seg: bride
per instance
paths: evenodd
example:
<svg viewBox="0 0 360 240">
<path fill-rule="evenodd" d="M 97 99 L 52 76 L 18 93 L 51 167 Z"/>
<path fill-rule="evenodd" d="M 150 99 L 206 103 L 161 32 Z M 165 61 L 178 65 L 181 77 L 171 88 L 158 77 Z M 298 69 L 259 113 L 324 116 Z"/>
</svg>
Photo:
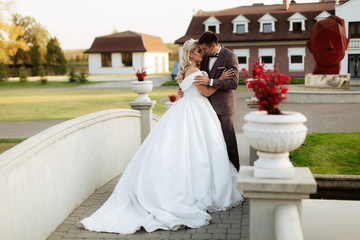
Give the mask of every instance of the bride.
<svg viewBox="0 0 360 240">
<path fill-rule="evenodd" d="M 91 231 L 131 234 L 143 227 L 147 232 L 152 232 L 158 229 L 169 230 L 176 230 L 183 227 L 198 228 L 209 224 L 212 219 L 209 213 L 216 211 L 223 211 L 239 204 L 242 200 L 241 192 L 236 189 L 237 170 L 229 161 L 225 142 L 218 118 L 209 101 L 205 96 L 209 96 L 215 92 L 215 88 L 201 85 L 197 86 L 193 83 L 195 76 L 202 74 L 198 67 L 202 59 L 201 49 L 193 38 L 184 43 L 183 48 L 182 63 L 177 77 L 181 88 L 184 92 L 184 97 L 179 100 L 163 115 L 134 156 L 119 181 L 112 194 L 102 207 L 89 217 L 82 220 L 79 225 Z M 224 79 L 229 76 L 225 72 L 220 79 Z"/>
</svg>

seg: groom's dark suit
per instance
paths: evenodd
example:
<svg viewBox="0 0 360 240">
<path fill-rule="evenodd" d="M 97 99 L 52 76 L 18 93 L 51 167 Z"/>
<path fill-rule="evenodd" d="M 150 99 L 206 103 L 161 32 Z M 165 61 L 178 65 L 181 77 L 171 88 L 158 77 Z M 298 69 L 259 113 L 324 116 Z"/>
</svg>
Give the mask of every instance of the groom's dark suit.
<svg viewBox="0 0 360 240">
<path fill-rule="evenodd" d="M 237 170 L 239 170 L 239 159 L 236 138 L 233 121 L 234 121 L 235 105 L 235 95 L 234 91 L 238 85 L 239 74 L 237 57 L 231 50 L 222 47 L 211 70 L 209 70 L 209 63 L 210 57 L 205 55 L 204 56 L 201 63 L 200 69 L 207 72 L 210 79 L 213 79 L 213 84 L 212 86 L 218 89 L 215 93 L 210 96 L 209 99 L 213 107 L 219 118 L 227 147 L 228 154 L 230 160 Z M 218 79 L 221 75 L 224 69 L 230 69 L 231 67 L 234 71 L 234 74 L 231 79 L 221 80 Z"/>
</svg>

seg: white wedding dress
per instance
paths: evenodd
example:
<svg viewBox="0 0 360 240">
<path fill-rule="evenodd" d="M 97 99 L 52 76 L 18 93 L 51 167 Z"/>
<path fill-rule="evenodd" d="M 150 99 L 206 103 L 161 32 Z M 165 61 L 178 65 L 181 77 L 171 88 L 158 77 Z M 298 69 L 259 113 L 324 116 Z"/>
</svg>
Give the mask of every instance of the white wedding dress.
<svg viewBox="0 0 360 240">
<path fill-rule="evenodd" d="M 184 97 L 180 99 L 163 115 L 158 123 L 150 133 L 129 164 L 119 181 L 112 194 L 102 207 L 89 217 L 82 220 L 79 224 L 91 231 L 131 234 L 143 227 L 148 233 L 158 229 L 171 230 L 176 230 L 184 226 L 192 228 L 197 228 L 207 225 L 211 219 L 209 212 L 226 210 L 240 203 L 243 199 L 240 191 L 236 190 L 237 171 L 229 161 L 225 143 L 219 120 L 208 99 L 201 94 L 193 82 L 194 77 L 203 73 L 199 71 L 188 76 L 180 85 L 184 93 Z"/>
</svg>

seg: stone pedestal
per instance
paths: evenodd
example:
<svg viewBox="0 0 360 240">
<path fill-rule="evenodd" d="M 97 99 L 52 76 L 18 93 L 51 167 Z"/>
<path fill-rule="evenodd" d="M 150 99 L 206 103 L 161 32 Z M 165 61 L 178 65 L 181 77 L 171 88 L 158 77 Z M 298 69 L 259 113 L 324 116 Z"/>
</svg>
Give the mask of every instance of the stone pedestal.
<svg viewBox="0 0 360 240">
<path fill-rule="evenodd" d="M 259 106 L 258 104 L 258 100 L 257 98 L 253 96 L 253 93 L 251 97 L 252 98 L 246 99 L 246 103 L 248 107 L 249 107 L 251 111 L 255 111 L 258 110 Z M 250 147 L 249 151 L 250 155 L 250 166 L 254 166 L 254 163 L 258 157 L 256 151 L 257 153 L 257 150 L 250 146 L 248 147 Z"/>
<path fill-rule="evenodd" d="M 250 240 L 275 240 L 276 233 L 275 229 L 276 223 L 275 214 L 278 208 L 285 206 L 289 206 L 296 207 L 299 216 L 301 219 L 301 211 L 302 199 L 306 199 L 309 198 L 310 193 L 315 193 L 317 187 L 316 182 L 309 169 L 307 168 L 295 168 L 295 177 L 290 179 L 280 179 L 254 178 L 254 167 L 250 166 L 241 166 L 237 186 L 243 193 L 244 197 L 250 199 Z M 295 220 L 293 224 L 297 224 Z"/>
<path fill-rule="evenodd" d="M 349 90 L 350 88 L 350 74 L 306 74 L 305 77 L 305 86 L 308 90 L 312 88 L 314 88 L 314 90 L 325 89 L 332 89 Z"/>
<path fill-rule="evenodd" d="M 144 141 L 151 130 L 152 128 L 152 114 L 153 116 L 152 110 L 156 102 L 157 101 L 153 101 L 143 102 L 134 101 L 129 103 L 132 109 L 139 110 L 141 113 L 142 118 L 141 119 L 141 142 L 143 142 Z"/>
</svg>

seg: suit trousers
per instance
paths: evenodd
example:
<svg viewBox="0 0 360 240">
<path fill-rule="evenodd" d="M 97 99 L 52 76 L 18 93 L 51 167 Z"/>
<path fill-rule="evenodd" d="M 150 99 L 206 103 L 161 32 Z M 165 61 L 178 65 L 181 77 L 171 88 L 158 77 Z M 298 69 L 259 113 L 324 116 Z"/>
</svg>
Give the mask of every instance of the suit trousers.
<svg viewBox="0 0 360 240">
<path fill-rule="evenodd" d="M 227 150 L 230 162 L 234 165 L 235 168 L 239 171 L 240 166 L 239 159 L 236 136 L 233 122 L 234 120 L 234 114 L 230 114 L 228 115 L 218 115 L 221 125 L 225 141 L 227 146 Z"/>
</svg>

